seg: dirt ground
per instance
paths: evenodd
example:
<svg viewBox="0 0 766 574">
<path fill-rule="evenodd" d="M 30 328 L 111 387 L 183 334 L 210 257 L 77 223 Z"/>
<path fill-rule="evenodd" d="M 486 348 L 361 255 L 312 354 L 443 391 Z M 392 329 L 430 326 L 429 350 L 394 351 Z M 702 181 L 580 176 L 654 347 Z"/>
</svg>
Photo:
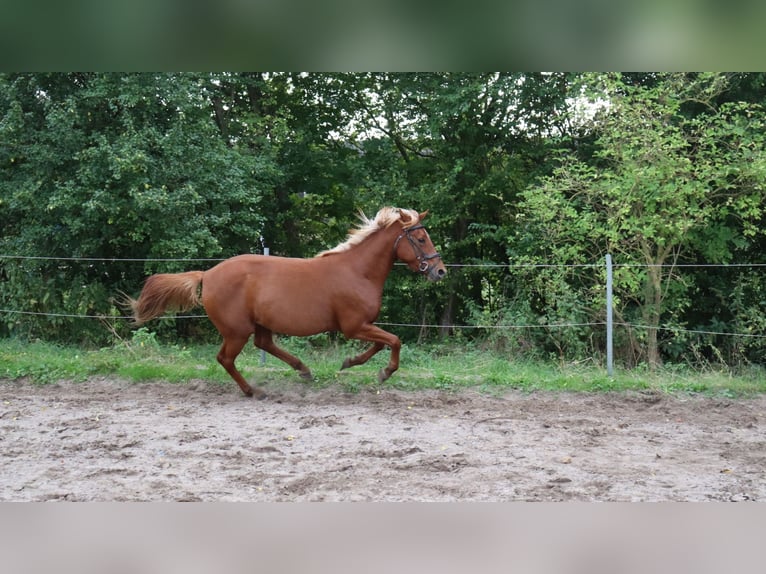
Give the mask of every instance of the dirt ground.
<svg viewBox="0 0 766 574">
<path fill-rule="evenodd" d="M 262 402 L 244 398 L 236 386 L 203 382 L 138 384 L 119 380 L 93 379 L 83 383 L 32 384 L 22 381 L 0 381 L 0 501 L 455 501 L 482 500 L 559 501 L 745 501 L 766 500 L 766 397 L 738 400 L 695 397 L 673 397 L 649 392 L 622 394 L 510 393 L 499 397 L 470 392 L 401 392 L 384 388 L 349 394 L 336 387 L 318 390 L 296 384 L 288 388 L 264 386 L 270 397 Z"/>
</svg>

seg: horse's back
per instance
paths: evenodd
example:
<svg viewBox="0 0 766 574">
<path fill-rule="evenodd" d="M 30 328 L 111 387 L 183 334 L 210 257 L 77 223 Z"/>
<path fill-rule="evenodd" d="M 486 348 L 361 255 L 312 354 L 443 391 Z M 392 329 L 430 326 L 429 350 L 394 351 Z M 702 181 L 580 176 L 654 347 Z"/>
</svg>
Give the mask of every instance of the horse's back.
<svg viewBox="0 0 766 574">
<path fill-rule="evenodd" d="M 260 284 L 275 282 L 283 287 L 292 284 L 303 285 L 304 281 L 318 274 L 318 270 L 310 263 L 315 260 L 250 254 L 246 254 L 233 257 L 222 262 L 206 272 L 204 278 L 205 283 L 214 284 L 239 285 L 244 282 L 255 281 Z"/>
<path fill-rule="evenodd" d="M 203 279 L 202 300 L 209 317 L 220 331 L 231 328 L 241 332 L 251 331 L 257 323 L 277 332 L 294 335 L 302 335 L 337 329 L 337 325 L 330 307 L 328 294 L 323 292 L 326 281 L 322 281 L 322 266 L 317 264 L 318 260 L 246 254 L 234 257 L 220 263 L 206 272 Z"/>
</svg>

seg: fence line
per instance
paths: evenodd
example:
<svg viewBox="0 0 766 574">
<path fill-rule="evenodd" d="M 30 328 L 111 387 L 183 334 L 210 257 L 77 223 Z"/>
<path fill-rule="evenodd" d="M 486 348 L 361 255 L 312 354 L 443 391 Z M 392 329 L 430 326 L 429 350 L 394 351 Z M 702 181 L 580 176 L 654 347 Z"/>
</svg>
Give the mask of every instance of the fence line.
<svg viewBox="0 0 766 574">
<path fill-rule="evenodd" d="M 517 329 L 540 328 L 557 328 L 591 326 L 607 326 L 606 321 L 600 322 L 570 323 L 540 324 L 510 325 L 505 324 L 501 325 L 453 325 L 419 324 L 376 322 L 376 325 L 427 328 L 470 329 Z M 728 336 L 734 336 L 754 338 L 766 338 L 766 334 L 738 333 L 689 329 L 678 327 L 661 326 L 655 327 L 645 325 L 623 322 L 614 322 L 614 326 L 629 327 L 648 330 L 654 328 L 665 331 L 681 332 L 697 334 Z"/>
<path fill-rule="evenodd" d="M 96 262 L 221 262 L 227 258 L 114 258 L 80 257 L 28 256 L 22 255 L 0 254 L 0 259 L 19 260 L 75 261 Z M 603 263 L 557 264 L 529 263 L 445 263 L 445 267 L 460 268 L 552 268 L 556 267 L 573 268 L 603 268 Z M 613 267 L 622 267 L 626 268 L 637 267 L 652 268 L 656 267 L 679 268 L 735 268 L 739 267 L 746 268 L 755 268 L 766 267 L 766 263 L 731 263 L 723 264 L 704 263 L 694 264 L 690 263 L 678 264 L 613 263 Z M 397 266 L 406 264 L 397 261 Z"/>
<path fill-rule="evenodd" d="M 590 326 L 594 327 L 606 326 L 606 321 L 598 322 L 566 323 L 542 324 L 511 324 L 489 325 L 451 325 L 408 323 L 374 322 L 380 326 L 421 328 L 440 329 L 477 330 L 481 329 L 490 330 L 513 329 L 548 329 L 582 327 Z M 131 316 L 94 315 L 22 311 L 7 309 L 0 309 L 0 313 L 66 318 L 96 319 L 105 320 L 134 320 Z M 754 338 L 766 338 L 766 334 L 742 333 L 736 333 L 682 328 L 678 327 L 658 326 L 657 330 L 708 335 Z M 174 319 L 178 320 L 207 318 L 207 315 L 164 315 L 156 320 L 167 320 Z M 629 327 L 640 329 L 649 329 L 656 328 L 651 326 L 624 322 L 615 322 L 614 326 Z"/>
<path fill-rule="evenodd" d="M 605 322 L 566 323 L 544 324 L 506 325 L 448 325 L 380 322 L 374 322 L 378 325 L 406 327 L 429 328 L 470 329 L 501 329 L 506 328 L 513 329 L 536 328 L 556 328 L 590 326 L 603 326 Z M 0 313 L 39 316 L 71 318 L 115 320 L 133 320 L 133 316 L 95 315 L 41 312 L 22 311 L 7 309 L 0 309 Z M 165 315 L 156 319 L 189 319 L 206 318 L 208 315 Z"/>
<path fill-rule="evenodd" d="M 566 323 L 510 325 L 506 324 L 498 325 L 453 325 L 425 324 L 403 323 L 375 322 L 376 325 L 387 326 L 407 327 L 428 328 L 451 329 L 516 329 L 539 328 L 559 328 L 570 327 L 593 326 L 602 326 L 606 324 L 605 322 Z"/>
<path fill-rule="evenodd" d="M 607 346 L 607 370 L 612 375 L 612 342 L 614 325 L 639 329 L 655 329 L 667 331 L 719 336 L 735 336 L 753 338 L 766 338 L 766 334 L 742 333 L 731 333 L 663 326 L 651 326 L 621 322 L 615 324 L 611 318 L 612 292 L 612 267 L 718 267 L 725 268 L 766 267 L 766 264 L 672 264 L 668 265 L 650 264 L 615 264 L 612 259 L 608 253 L 605 258 L 605 264 L 607 275 L 607 322 L 599 322 L 510 325 L 449 325 L 415 324 L 380 322 L 376 324 L 385 326 L 450 329 L 548 329 L 583 327 L 606 326 Z M 137 258 L 129 259 L 78 257 L 61 257 L 6 255 L 0 254 L 0 259 L 33 260 L 86 261 L 116 262 L 120 261 L 139 262 L 202 261 L 210 262 L 223 260 L 217 259 Z M 585 264 L 509 264 L 482 263 L 478 264 L 447 264 L 446 267 L 501 268 L 551 268 L 555 267 L 578 268 L 599 268 L 603 265 L 597 263 Z M 21 311 L 8 309 L 0 309 L 0 313 L 33 316 L 111 320 L 131 320 L 133 317 L 123 316 L 95 315 Z M 180 319 L 203 318 L 207 315 L 167 315 L 159 319 Z M 268 248 L 264 248 L 264 255 L 269 255 Z"/>
<path fill-rule="evenodd" d="M 79 261 L 96 262 L 167 262 L 190 261 L 219 262 L 225 260 L 222 258 L 110 258 L 88 257 L 65 257 L 43 256 L 28 256 L 0 254 L 0 259 L 29 260 Z"/>
<path fill-rule="evenodd" d="M 766 334 L 742 333 L 735 333 L 716 331 L 712 331 L 664 326 L 660 326 L 654 327 L 646 325 L 620 322 L 616 322 L 615 325 L 640 329 L 655 329 L 665 331 L 681 332 L 697 334 L 701 334 L 723 336 L 733 336 L 753 338 L 766 338 Z"/>
<path fill-rule="evenodd" d="M 613 267 L 623 267 L 627 268 L 634 267 L 639 267 L 654 268 L 658 267 L 679 268 L 693 268 L 697 267 L 702 268 L 706 268 L 757 267 L 766 267 L 766 263 L 740 263 L 718 264 L 703 263 L 701 264 L 649 264 L 627 263 L 613 263 Z"/>
<path fill-rule="evenodd" d="M 75 314 L 61 313 L 39 312 L 13 310 L 9 309 L 0 309 L 0 313 L 28 315 L 33 316 L 42 316 L 66 318 L 100 319 L 127 320 L 133 320 L 132 316 L 117 316 L 101 314 L 99 315 Z M 168 319 L 179 319 L 206 318 L 208 315 L 166 315 L 155 319 L 161 320 Z"/>
<path fill-rule="evenodd" d="M 226 260 L 226 258 L 109 258 L 87 257 L 65 257 L 43 256 L 28 256 L 0 254 L 0 259 L 19 260 L 65 261 L 106 262 L 220 262 Z M 584 264 L 521 264 L 481 263 L 462 264 L 454 263 L 445 263 L 445 267 L 460 268 L 537 268 L 560 267 L 571 267 L 594 268 L 599 267 L 599 264 L 592 263 Z M 402 262 L 396 262 L 395 265 L 400 266 L 405 266 L 406 264 Z"/>
</svg>

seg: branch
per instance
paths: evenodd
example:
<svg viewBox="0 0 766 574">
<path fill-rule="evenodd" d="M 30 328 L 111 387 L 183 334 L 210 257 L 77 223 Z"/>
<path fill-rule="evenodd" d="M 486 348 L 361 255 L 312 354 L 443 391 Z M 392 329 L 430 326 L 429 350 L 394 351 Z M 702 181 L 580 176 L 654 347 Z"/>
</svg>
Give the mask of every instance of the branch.
<svg viewBox="0 0 766 574">
<path fill-rule="evenodd" d="M 397 149 L 407 164 L 410 160 L 408 152 L 417 156 L 427 158 L 432 158 L 436 157 L 433 153 L 429 153 L 418 150 L 407 144 L 401 136 L 393 131 L 381 125 L 376 116 L 364 102 L 360 102 L 361 107 L 366 113 L 373 127 L 377 129 L 392 140 Z"/>
</svg>

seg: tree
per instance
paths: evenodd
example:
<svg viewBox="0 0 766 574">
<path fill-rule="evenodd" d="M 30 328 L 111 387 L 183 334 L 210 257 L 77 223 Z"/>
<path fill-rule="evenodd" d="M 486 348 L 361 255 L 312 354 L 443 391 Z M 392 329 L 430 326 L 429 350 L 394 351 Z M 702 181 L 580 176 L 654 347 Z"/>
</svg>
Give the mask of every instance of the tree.
<svg viewBox="0 0 766 574">
<path fill-rule="evenodd" d="M 555 172 L 525 193 L 521 208 L 525 228 L 522 233 L 545 239 L 545 251 L 559 262 L 597 261 L 606 252 L 614 253 L 617 264 L 641 264 L 637 267 L 619 267 L 614 286 L 626 313 L 630 304 L 636 304 L 647 332 L 645 358 L 652 368 L 660 363 L 658 330 L 663 313 L 678 314 L 684 307 L 684 283 L 679 281 L 676 264 L 683 261 L 728 262 L 737 243 L 760 232 L 757 225 L 763 213 L 766 160 L 764 153 L 764 112 L 759 106 L 742 102 L 716 103 L 715 99 L 726 86 L 726 77 L 719 75 L 665 75 L 654 85 L 627 86 L 619 76 L 597 77 L 606 84 L 609 105 L 593 125 L 598 134 L 593 161 L 585 161 L 569 150 L 562 153 Z M 686 114 L 688 106 L 703 104 L 704 113 Z"/>
<path fill-rule="evenodd" d="M 367 203 L 386 201 L 433 211 L 428 225 L 447 262 L 456 264 L 497 263 L 507 258 L 502 230 L 513 224 L 513 213 L 503 208 L 515 204 L 519 195 L 546 162 L 546 135 L 564 127 L 559 124 L 566 105 L 568 78 L 566 74 L 452 73 L 421 73 L 415 74 L 369 74 L 353 79 L 353 94 L 348 97 L 358 113 L 354 117 L 357 137 L 354 144 L 360 149 L 359 170 L 364 172 L 361 198 L 368 197 Z M 480 299 L 487 272 L 456 268 L 439 288 L 441 302 L 427 312 L 448 331 L 451 323 L 468 321 L 472 301 Z M 398 304 L 411 317 L 425 317 L 426 310 Z M 495 288 L 501 280 L 499 275 L 490 279 Z M 413 289 L 427 289 L 431 286 L 413 286 Z"/>
<path fill-rule="evenodd" d="M 108 258 L 167 258 L 228 256 L 258 248 L 263 219 L 259 208 L 262 196 L 271 183 L 275 169 L 271 157 L 244 152 L 218 135 L 211 113 L 211 103 L 205 96 L 203 78 L 195 75 L 157 74 L 88 74 L 12 74 L 0 76 L 0 217 L 4 223 L 0 245 L 4 253 L 36 256 Z M 68 312 L 74 314 L 112 314 L 109 299 L 119 289 L 134 290 L 146 274 L 156 271 L 163 263 L 99 265 L 85 262 L 48 260 L 23 262 L 2 261 L 7 280 L 0 282 L 0 296 L 6 307 L 26 310 Z M 45 323 L 27 322 L 34 329 L 46 330 Z M 18 323 L 18 316 L 10 316 L 11 326 Z M 94 329 L 82 329 L 91 336 Z"/>
</svg>

